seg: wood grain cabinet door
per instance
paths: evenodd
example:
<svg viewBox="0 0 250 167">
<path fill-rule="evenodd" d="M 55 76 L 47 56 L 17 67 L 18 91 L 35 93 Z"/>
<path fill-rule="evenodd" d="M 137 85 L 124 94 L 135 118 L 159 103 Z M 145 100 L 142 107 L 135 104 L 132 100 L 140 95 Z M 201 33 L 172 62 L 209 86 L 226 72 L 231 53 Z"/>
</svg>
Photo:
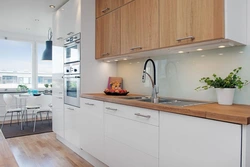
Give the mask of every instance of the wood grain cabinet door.
<svg viewBox="0 0 250 167">
<path fill-rule="evenodd" d="M 113 12 L 109 13 L 108 14 L 97 19 L 96 20 L 96 59 L 103 58 L 107 56 L 114 56 L 120 54 L 120 45 L 121 41 L 120 28 L 120 19 L 121 21 L 120 14 L 120 9 L 118 9 Z"/>
<path fill-rule="evenodd" d="M 99 17 L 107 13 L 112 11 L 117 8 L 133 0 L 96 0 L 96 17 Z"/>
<path fill-rule="evenodd" d="M 219 39 L 224 38 L 224 0 L 164 0 L 160 0 L 160 47 L 165 47 L 196 42 L 206 41 L 215 39 Z"/>
<path fill-rule="evenodd" d="M 159 47 L 159 11 L 158 13 L 159 5 L 158 0 L 136 0 L 126 5 L 121 8 L 121 53 L 124 54 L 130 53 L 138 51 L 154 49 Z"/>
</svg>

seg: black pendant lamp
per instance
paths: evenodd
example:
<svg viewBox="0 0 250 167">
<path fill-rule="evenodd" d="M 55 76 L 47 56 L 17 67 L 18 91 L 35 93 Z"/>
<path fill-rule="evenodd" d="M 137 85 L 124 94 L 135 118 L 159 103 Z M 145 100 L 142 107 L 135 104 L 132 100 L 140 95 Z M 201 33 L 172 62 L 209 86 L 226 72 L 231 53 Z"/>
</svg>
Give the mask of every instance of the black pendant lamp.
<svg viewBox="0 0 250 167">
<path fill-rule="evenodd" d="M 51 61 L 52 59 L 52 40 L 51 42 L 52 36 L 52 32 L 51 28 L 49 28 L 48 33 L 48 41 L 46 41 L 46 47 L 43 53 L 42 60 L 44 60 Z"/>
</svg>

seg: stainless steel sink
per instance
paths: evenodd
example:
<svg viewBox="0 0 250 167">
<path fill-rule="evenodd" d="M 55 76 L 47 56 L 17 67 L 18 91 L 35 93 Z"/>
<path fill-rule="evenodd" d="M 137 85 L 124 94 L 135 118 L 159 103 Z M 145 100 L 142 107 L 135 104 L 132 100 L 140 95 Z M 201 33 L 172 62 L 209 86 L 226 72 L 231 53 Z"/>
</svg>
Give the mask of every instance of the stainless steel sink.
<svg viewBox="0 0 250 167">
<path fill-rule="evenodd" d="M 191 106 L 195 105 L 206 104 L 210 102 L 205 102 L 193 100 L 185 100 L 179 99 L 163 98 L 159 98 L 159 102 L 157 103 L 162 104 L 177 106 L 183 107 L 186 106 Z M 146 102 L 152 103 L 150 98 L 146 96 L 131 96 L 129 97 L 124 97 L 124 99 L 133 100 L 141 101 Z"/>
</svg>

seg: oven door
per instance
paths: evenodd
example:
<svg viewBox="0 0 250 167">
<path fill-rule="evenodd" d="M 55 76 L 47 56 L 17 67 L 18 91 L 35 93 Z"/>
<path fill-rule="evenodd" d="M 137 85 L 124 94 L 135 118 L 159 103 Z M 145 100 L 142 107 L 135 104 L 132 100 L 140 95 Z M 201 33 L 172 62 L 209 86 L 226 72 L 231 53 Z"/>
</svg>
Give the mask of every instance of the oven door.
<svg viewBox="0 0 250 167">
<path fill-rule="evenodd" d="M 80 75 L 64 75 L 64 103 L 70 105 L 77 107 L 80 107 Z"/>
<path fill-rule="evenodd" d="M 80 52 L 81 48 L 80 50 L 81 46 L 80 45 L 80 40 L 79 40 L 77 41 L 76 41 L 72 43 L 68 44 L 63 47 L 65 47 L 64 50 L 64 63 L 70 63 L 80 61 L 81 54 Z"/>
</svg>

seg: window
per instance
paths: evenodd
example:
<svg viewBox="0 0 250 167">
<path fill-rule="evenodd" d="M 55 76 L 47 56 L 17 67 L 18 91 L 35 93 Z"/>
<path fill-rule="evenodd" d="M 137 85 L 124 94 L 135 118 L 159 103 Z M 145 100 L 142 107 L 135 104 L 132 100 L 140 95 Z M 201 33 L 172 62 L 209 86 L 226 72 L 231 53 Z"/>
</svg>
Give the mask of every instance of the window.
<svg viewBox="0 0 250 167">
<path fill-rule="evenodd" d="M 37 43 L 37 55 L 38 59 L 37 57 L 38 71 L 38 88 L 45 88 L 44 84 L 51 84 L 52 82 L 52 61 L 42 61 L 42 56 L 45 49 L 45 44 Z"/>
<path fill-rule="evenodd" d="M 32 58 L 32 45 L 30 42 L 18 41 L 6 40 L 0 39 L 0 89 L 13 88 L 17 88 L 19 84 L 24 84 L 31 89 L 32 85 L 31 80 Z"/>
</svg>

